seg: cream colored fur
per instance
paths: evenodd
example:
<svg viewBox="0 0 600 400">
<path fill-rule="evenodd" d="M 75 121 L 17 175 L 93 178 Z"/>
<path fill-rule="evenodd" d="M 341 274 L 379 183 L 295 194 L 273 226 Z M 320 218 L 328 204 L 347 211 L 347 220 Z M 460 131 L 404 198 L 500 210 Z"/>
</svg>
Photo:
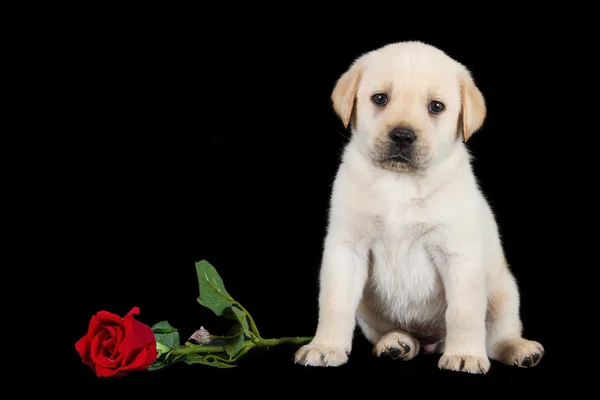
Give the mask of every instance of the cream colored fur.
<svg viewBox="0 0 600 400">
<path fill-rule="evenodd" d="M 439 368 L 474 373 L 487 373 L 491 358 L 510 365 L 535 366 L 544 354 L 542 344 L 522 338 L 517 284 L 507 265 L 494 216 L 477 184 L 464 141 L 482 126 L 486 113 L 485 102 L 468 69 L 438 49 L 420 42 L 403 42 L 388 45 L 363 55 L 341 76 L 332 93 L 333 107 L 346 126 L 351 125 L 352 137 L 345 149 L 332 191 L 328 230 L 325 241 L 320 276 L 319 317 L 314 340 L 296 351 L 295 362 L 309 366 L 338 366 L 346 363 L 351 352 L 354 330 L 357 324 L 374 347 L 376 355 L 388 354 L 395 358 L 410 360 L 421 352 L 441 352 Z M 411 126 L 417 134 L 413 164 L 382 161 L 389 130 L 398 125 Z M 445 109 L 440 115 L 431 115 L 427 106 L 432 99 L 443 102 Z M 387 93 L 388 101 L 384 108 L 375 106 L 371 97 L 376 93 Z M 420 336 L 440 339 L 420 343 Z"/>
</svg>

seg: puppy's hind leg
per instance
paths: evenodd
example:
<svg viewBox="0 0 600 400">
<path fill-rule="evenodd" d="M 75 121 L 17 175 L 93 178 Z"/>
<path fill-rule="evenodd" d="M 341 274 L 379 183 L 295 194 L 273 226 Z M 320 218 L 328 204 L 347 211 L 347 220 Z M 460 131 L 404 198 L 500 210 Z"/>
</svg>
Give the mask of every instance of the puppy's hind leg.
<svg viewBox="0 0 600 400">
<path fill-rule="evenodd" d="M 364 299 L 361 299 L 357 308 L 356 317 L 356 321 L 358 326 L 367 340 L 372 344 L 376 344 L 384 333 L 394 328 L 393 325 L 388 323 L 373 311 Z"/>
<path fill-rule="evenodd" d="M 539 363 L 545 352 L 544 348 L 540 343 L 522 338 L 522 324 L 519 314 L 519 294 L 517 284 L 510 270 L 505 270 L 500 279 L 495 280 L 488 302 L 487 325 L 487 351 L 490 358 L 511 366 L 526 367 L 533 367 Z"/>
<path fill-rule="evenodd" d="M 376 345 L 374 351 L 377 356 L 387 355 L 393 359 L 400 359 L 406 361 L 408 361 L 412 359 L 419 353 L 420 347 L 419 341 L 405 331 L 399 329 L 395 329 L 383 335 Z"/>
<path fill-rule="evenodd" d="M 374 345 L 373 352 L 377 357 L 388 356 L 393 359 L 401 359 L 407 361 L 415 357 L 419 351 L 419 342 L 409 334 L 395 327 L 394 325 L 378 316 L 361 301 L 358 308 L 357 315 L 357 323 L 367 340 Z"/>
</svg>

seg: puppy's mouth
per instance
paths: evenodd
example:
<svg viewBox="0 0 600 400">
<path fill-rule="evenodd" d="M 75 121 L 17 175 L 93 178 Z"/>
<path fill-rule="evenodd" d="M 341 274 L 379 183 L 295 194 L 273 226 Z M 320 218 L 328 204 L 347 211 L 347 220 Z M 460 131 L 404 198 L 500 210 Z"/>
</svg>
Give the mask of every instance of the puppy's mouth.
<svg viewBox="0 0 600 400">
<path fill-rule="evenodd" d="M 397 171 L 411 171 L 420 169 L 419 157 L 417 157 L 417 150 L 413 145 L 402 149 L 397 147 L 396 145 L 383 142 L 376 146 L 373 159 L 381 168 Z"/>
<path fill-rule="evenodd" d="M 392 154 L 388 154 L 379 157 L 374 160 L 382 168 L 394 171 L 412 171 L 420 169 L 419 165 L 415 159 L 405 154 L 399 153 Z"/>
<path fill-rule="evenodd" d="M 396 162 L 408 164 L 412 164 L 413 162 L 409 155 L 401 154 L 403 153 L 395 153 L 397 154 L 392 154 L 387 156 L 383 161 L 386 162 Z"/>
<path fill-rule="evenodd" d="M 381 155 L 383 156 L 381 160 L 383 162 L 399 163 L 403 164 L 412 165 L 415 163 L 415 153 L 416 155 L 415 147 L 411 145 L 401 148 L 391 142 L 385 146 L 384 150 Z"/>
</svg>

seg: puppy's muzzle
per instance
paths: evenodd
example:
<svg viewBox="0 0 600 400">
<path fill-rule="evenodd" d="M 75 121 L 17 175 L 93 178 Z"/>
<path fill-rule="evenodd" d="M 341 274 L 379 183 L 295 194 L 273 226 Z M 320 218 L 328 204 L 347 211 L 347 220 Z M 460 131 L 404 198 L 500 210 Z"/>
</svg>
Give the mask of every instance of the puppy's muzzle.
<svg viewBox="0 0 600 400">
<path fill-rule="evenodd" d="M 389 132 L 390 144 L 388 150 L 388 156 L 395 161 L 404 162 L 410 162 L 412 158 L 414 146 L 413 145 L 416 140 L 416 135 L 413 129 L 405 127 L 396 127 Z"/>
</svg>

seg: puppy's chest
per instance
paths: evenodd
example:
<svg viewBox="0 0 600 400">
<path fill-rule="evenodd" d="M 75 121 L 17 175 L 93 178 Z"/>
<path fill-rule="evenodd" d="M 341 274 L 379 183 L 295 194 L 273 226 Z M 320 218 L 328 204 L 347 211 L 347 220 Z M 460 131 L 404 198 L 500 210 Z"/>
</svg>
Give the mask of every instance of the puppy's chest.
<svg viewBox="0 0 600 400">
<path fill-rule="evenodd" d="M 433 263 L 430 252 L 440 238 L 440 223 L 431 218 L 422 204 L 409 205 L 403 204 L 395 208 L 389 207 L 383 212 L 374 216 L 371 238 L 371 285 L 380 301 L 388 305 L 384 308 L 397 310 L 406 309 L 421 309 L 439 297 L 441 284 L 437 269 Z"/>
<path fill-rule="evenodd" d="M 422 250 L 426 245 L 439 238 L 439 234 L 446 223 L 445 217 L 448 213 L 444 206 L 444 202 L 440 200 L 440 193 L 423 193 L 413 187 L 407 185 L 396 190 L 391 189 L 385 190 L 379 187 L 375 187 L 366 216 L 368 220 L 367 224 L 370 235 L 373 242 L 392 246 L 396 252 L 404 253 Z"/>
<path fill-rule="evenodd" d="M 374 242 L 380 242 L 386 244 L 391 244 L 399 250 L 405 251 L 414 250 L 419 247 L 422 247 L 436 239 L 443 223 L 436 215 L 435 210 L 418 200 L 410 202 L 401 202 L 394 204 L 381 204 L 370 218 L 370 227 L 371 237 Z"/>
</svg>

